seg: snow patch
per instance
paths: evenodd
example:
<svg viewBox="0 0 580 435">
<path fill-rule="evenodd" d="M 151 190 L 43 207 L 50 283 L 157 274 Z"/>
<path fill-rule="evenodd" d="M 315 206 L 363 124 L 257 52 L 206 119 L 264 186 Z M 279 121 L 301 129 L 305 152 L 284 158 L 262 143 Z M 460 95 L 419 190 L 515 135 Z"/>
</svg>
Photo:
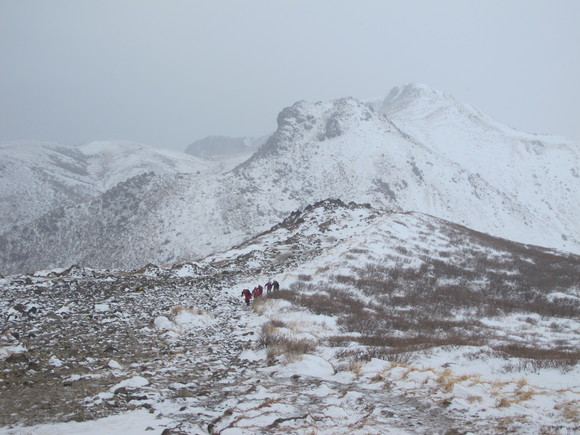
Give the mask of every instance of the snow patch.
<svg viewBox="0 0 580 435">
<path fill-rule="evenodd" d="M 114 386 L 109 389 L 110 392 L 113 392 L 122 387 L 129 388 L 138 388 L 146 386 L 150 383 L 148 379 L 144 377 L 140 376 L 134 376 L 134 377 L 124 380 L 120 382 Z"/>
</svg>

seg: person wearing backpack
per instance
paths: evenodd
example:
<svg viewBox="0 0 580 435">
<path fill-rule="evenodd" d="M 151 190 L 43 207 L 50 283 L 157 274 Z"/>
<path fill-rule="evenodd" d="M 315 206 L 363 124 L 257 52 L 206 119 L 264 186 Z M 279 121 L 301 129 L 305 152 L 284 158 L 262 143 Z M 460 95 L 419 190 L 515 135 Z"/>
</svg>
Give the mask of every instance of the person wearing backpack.
<svg viewBox="0 0 580 435">
<path fill-rule="evenodd" d="M 265 284 L 266 291 L 268 295 L 271 292 L 272 288 L 272 284 L 270 280 Z"/>
<path fill-rule="evenodd" d="M 278 291 L 280 287 L 278 281 L 274 280 L 272 284 L 273 288 L 273 291 Z"/>
<path fill-rule="evenodd" d="M 249 289 L 243 289 L 241 295 L 244 296 L 246 305 L 249 306 L 250 306 L 250 302 L 252 298 L 252 295 Z"/>
</svg>

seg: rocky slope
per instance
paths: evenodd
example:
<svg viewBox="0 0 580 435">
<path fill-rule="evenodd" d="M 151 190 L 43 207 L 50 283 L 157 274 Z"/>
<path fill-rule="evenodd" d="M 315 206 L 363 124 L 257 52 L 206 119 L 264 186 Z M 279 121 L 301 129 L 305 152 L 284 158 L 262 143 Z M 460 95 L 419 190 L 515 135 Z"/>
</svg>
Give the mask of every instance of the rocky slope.
<svg viewBox="0 0 580 435">
<path fill-rule="evenodd" d="M 577 282 L 580 258 L 497 239 L 430 216 L 413 213 L 393 213 L 339 201 L 324 201 L 295 212 L 277 225 L 234 248 L 198 262 L 161 267 L 153 265 L 137 270 L 93 270 L 79 267 L 0 278 L 0 314 L 4 320 L 0 345 L 0 431 L 7 433 L 101 432 L 122 427 L 169 433 L 339 433 L 347 429 L 355 433 L 496 433 L 510 431 L 529 433 L 574 433 L 578 428 L 578 308 Z M 239 295 L 243 288 L 265 283 L 269 279 L 279 279 L 283 289 L 254 303 L 252 310 L 246 310 Z"/>
</svg>

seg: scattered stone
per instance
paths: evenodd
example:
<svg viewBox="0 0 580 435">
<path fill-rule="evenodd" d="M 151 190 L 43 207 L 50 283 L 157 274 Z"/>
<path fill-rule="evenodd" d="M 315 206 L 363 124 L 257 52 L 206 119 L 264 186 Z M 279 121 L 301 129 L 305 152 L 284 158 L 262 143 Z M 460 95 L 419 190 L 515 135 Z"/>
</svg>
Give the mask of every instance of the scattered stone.
<svg viewBox="0 0 580 435">
<path fill-rule="evenodd" d="M 14 353 L 4 360 L 6 361 L 6 362 L 14 364 L 19 363 L 29 363 L 29 360 L 25 353 Z"/>
<path fill-rule="evenodd" d="M 19 312 L 24 314 L 26 311 L 26 306 L 23 304 L 19 304 L 21 303 L 14 305 L 13 309 Z"/>
<path fill-rule="evenodd" d="M 119 387 L 121 388 L 117 388 L 114 392 L 115 395 L 123 395 L 127 396 L 128 395 L 128 391 L 126 387 Z"/>
<path fill-rule="evenodd" d="M 180 388 L 176 394 L 176 397 L 186 398 L 189 397 L 195 397 L 195 394 L 190 390 L 186 388 Z"/>
</svg>

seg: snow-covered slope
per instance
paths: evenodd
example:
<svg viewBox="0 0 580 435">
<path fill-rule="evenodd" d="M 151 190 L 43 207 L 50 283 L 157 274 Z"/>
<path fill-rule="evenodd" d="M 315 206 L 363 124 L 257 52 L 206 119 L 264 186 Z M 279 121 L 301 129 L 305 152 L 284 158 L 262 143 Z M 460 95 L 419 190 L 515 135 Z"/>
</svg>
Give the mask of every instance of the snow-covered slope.
<svg viewBox="0 0 580 435">
<path fill-rule="evenodd" d="M 580 246 L 580 223 L 573 217 L 578 215 L 578 148 L 570 145 L 556 146 L 540 155 L 525 148 L 525 144 L 511 145 L 512 136 L 496 136 L 497 141 L 503 140 L 499 146 L 511 147 L 510 155 L 519 155 L 518 161 L 492 151 L 482 151 L 477 165 L 467 165 L 467 160 L 453 158 L 454 152 L 445 153 L 408 135 L 386 117 L 353 98 L 322 103 L 300 102 L 282 111 L 278 119 L 279 128 L 262 149 L 234 171 L 237 183 L 230 182 L 228 188 L 238 202 L 254 201 L 260 211 L 269 206 L 284 212 L 324 198 L 340 198 L 346 201 L 370 202 L 374 206 L 390 209 L 420 211 L 466 225 L 475 229 L 518 241 L 560 248 L 577 252 Z M 263 177 L 262 170 L 269 167 L 276 176 Z M 469 147 L 477 148 L 478 141 L 464 145 L 469 156 Z M 477 130 L 466 128 L 467 132 L 479 137 Z M 491 174 L 504 174 L 499 182 Z M 438 107 L 433 101 L 426 107 Z"/>
<path fill-rule="evenodd" d="M 418 142 L 456 163 L 514 199 L 547 225 L 556 237 L 559 231 L 563 240 L 561 247 L 566 248 L 578 244 L 580 195 L 580 145 L 563 137 L 520 132 L 497 121 L 472 107 L 458 102 L 452 97 L 422 84 L 417 83 L 393 89 L 385 99 L 370 104 L 379 111 L 386 114 L 399 128 Z M 505 232 L 502 236 L 520 239 Z M 574 239 L 572 244 L 564 243 L 570 238 Z M 542 244 L 548 241 L 537 240 Z"/>
<path fill-rule="evenodd" d="M 121 141 L 108 141 L 106 142 L 94 142 L 77 146 L 70 146 L 48 143 L 5 143 L 0 146 L 0 235 L 17 223 L 21 225 L 30 222 L 54 209 L 70 206 L 74 207 L 98 196 L 119 183 L 137 175 L 152 171 L 158 174 L 193 173 L 215 171 L 216 163 L 204 161 L 181 153 L 163 150 L 156 150 L 143 145 Z"/>
<path fill-rule="evenodd" d="M 78 206 L 57 209 L 30 224 L 21 225 L 0 236 L 0 270 L 5 273 L 79 263 L 96 267 L 137 267 L 147 263 L 165 263 L 200 257 L 222 250 L 268 228 L 289 213 L 314 202 L 329 198 L 368 203 L 381 209 L 427 213 L 481 231 L 513 240 L 580 253 L 578 188 L 578 148 L 574 144 L 542 136 L 540 145 L 529 135 L 511 130 L 437 92 L 414 84 L 405 90 L 396 90 L 382 103 L 364 103 L 351 98 L 315 103 L 301 101 L 283 110 L 278 117 L 278 129 L 256 153 L 233 170 L 218 160 L 201 160 L 201 165 L 183 168 L 176 166 L 127 181 Z M 115 149 L 114 158 L 107 157 L 107 146 L 92 144 L 85 150 L 96 166 L 105 165 L 111 180 L 120 181 L 117 176 L 133 174 L 123 163 L 117 171 L 112 163 L 127 160 L 122 147 Z M 417 122 L 417 127 L 400 122 L 406 116 Z M 462 142 L 446 141 L 445 137 L 460 137 Z M 88 164 L 85 171 L 99 172 Z"/>
<path fill-rule="evenodd" d="M 153 148 L 140 144 L 123 141 L 101 141 L 80 145 L 78 148 L 88 162 L 89 171 L 104 187 L 103 191 L 113 187 L 119 183 L 135 176 L 148 172 L 153 172 L 159 175 L 185 173 L 206 173 L 214 170 L 216 166 L 209 162 L 175 151 Z"/>
<path fill-rule="evenodd" d="M 0 338 L 0 433 L 127 433 L 151 431 L 181 433 L 343 433 L 346 429 L 358 434 L 543 433 L 574 434 L 578 429 L 579 366 L 578 278 L 580 258 L 488 236 L 421 213 L 391 213 L 361 205 L 325 200 L 296 212 L 263 233 L 221 253 L 199 261 L 162 267 L 151 265 L 138 270 L 95 270 L 78 267 L 0 278 L 0 316 L 6 320 Z M 281 289 L 253 302 L 251 310 L 242 305 L 241 290 L 270 280 L 279 280 Z"/>
<path fill-rule="evenodd" d="M 29 222 L 54 207 L 72 205 L 86 200 L 97 195 L 100 190 L 88 172 L 87 164 L 83 160 L 81 152 L 71 147 L 67 147 L 56 144 L 5 144 L 0 147 L 0 234 L 16 224 Z"/>
</svg>

